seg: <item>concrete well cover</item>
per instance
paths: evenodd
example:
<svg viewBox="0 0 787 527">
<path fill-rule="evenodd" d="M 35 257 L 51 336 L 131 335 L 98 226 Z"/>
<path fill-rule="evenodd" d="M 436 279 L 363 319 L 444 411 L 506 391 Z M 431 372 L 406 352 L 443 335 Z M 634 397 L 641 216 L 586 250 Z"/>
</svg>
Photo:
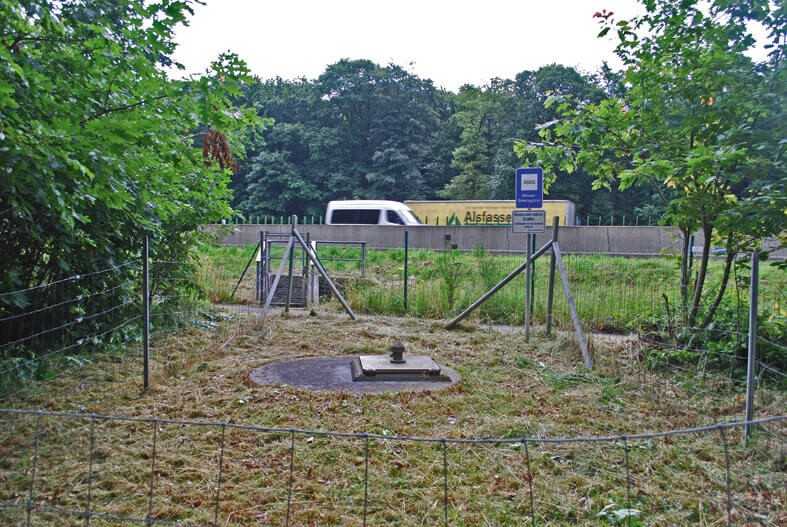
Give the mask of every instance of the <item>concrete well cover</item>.
<svg viewBox="0 0 787 527">
<path fill-rule="evenodd" d="M 440 366 L 429 357 L 425 356 L 407 356 L 406 361 L 401 363 L 393 363 L 388 355 L 361 355 L 358 358 L 362 372 L 369 374 L 400 373 L 420 373 L 439 374 L 441 370 Z"/>
<path fill-rule="evenodd" d="M 359 356 L 342 356 L 340 357 L 322 357 L 297 359 L 274 362 L 250 371 L 249 378 L 253 383 L 264 385 L 285 385 L 312 390 L 341 391 L 364 393 L 374 393 L 408 391 L 433 391 L 447 388 L 457 383 L 461 379 L 453 369 L 438 365 L 441 374 L 431 378 L 427 375 L 421 375 L 418 380 L 387 380 L 371 382 L 353 381 L 352 364 Z M 444 376 L 446 380 L 440 380 Z"/>
</svg>

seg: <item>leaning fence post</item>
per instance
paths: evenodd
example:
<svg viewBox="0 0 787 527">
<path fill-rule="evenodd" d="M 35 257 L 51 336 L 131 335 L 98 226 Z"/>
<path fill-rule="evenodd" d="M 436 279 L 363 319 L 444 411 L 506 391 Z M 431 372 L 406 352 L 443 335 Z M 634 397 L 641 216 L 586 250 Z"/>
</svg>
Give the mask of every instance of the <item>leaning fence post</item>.
<svg viewBox="0 0 787 527">
<path fill-rule="evenodd" d="M 745 411 L 744 436 L 744 444 L 747 443 L 751 435 L 751 426 L 750 422 L 753 418 L 753 404 L 755 392 L 756 374 L 756 352 L 757 330 L 758 294 L 759 255 L 756 249 L 752 252 L 751 259 L 750 294 L 749 317 L 748 346 L 747 371 L 747 381 Z"/>
<path fill-rule="evenodd" d="M 527 262 L 523 262 L 493 287 L 474 302 L 458 315 L 448 322 L 445 327 L 447 329 L 452 329 L 492 296 L 499 290 L 521 273 L 527 267 Z M 534 253 L 531 257 L 534 260 L 539 257 L 548 250 L 552 245 L 551 240 Z"/>
<path fill-rule="evenodd" d="M 548 284 L 548 288 L 546 324 L 546 335 L 550 336 L 551 332 L 553 317 L 554 291 L 556 266 L 556 259 L 553 251 L 550 252 L 550 264 Z M 558 240 L 559 219 L 556 215 L 553 219 L 553 234 L 552 238 L 553 246 Z"/>
<path fill-rule="evenodd" d="M 570 291 L 568 276 L 565 266 L 562 259 L 559 243 L 550 243 L 555 257 L 556 257 L 558 270 L 560 274 L 564 293 L 571 317 L 577 339 L 583 358 L 586 369 L 592 369 L 593 365 L 593 361 L 581 324 L 573 297 Z"/>
<path fill-rule="evenodd" d="M 143 387 L 145 391 L 149 388 L 149 356 L 150 334 L 150 296 L 149 273 L 149 234 L 145 233 L 143 241 L 143 253 L 142 258 L 143 262 L 142 283 L 143 307 Z"/>
</svg>

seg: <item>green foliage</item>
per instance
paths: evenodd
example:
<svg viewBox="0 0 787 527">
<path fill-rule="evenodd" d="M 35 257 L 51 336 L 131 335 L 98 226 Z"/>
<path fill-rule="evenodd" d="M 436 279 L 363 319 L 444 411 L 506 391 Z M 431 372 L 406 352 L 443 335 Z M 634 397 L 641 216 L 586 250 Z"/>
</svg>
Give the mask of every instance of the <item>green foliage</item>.
<svg viewBox="0 0 787 527">
<path fill-rule="evenodd" d="M 455 250 L 440 252 L 435 261 L 435 270 L 444 287 L 448 311 L 451 312 L 455 303 L 457 290 L 461 284 L 461 280 L 466 274 L 466 269 L 463 268 L 463 263 L 459 257 L 459 252 Z"/>
<path fill-rule="evenodd" d="M 457 94 L 437 90 L 429 80 L 415 76 L 394 63 L 383 67 L 366 60 L 343 60 L 329 66 L 316 80 L 258 80 L 246 89 L 242 100 L 257 108 L 259 115 L 276 120 L 273 126 L 247 139 L 248 158 L 233 179 L 234 203 L 248 217 L 275 215 L 320 216 L 330 199 L 433 199 L 440 196 L 455 199 L 511 199 L 512 175 L 519 162 L 512 148 L 513 138 L 538 139 L 538 126 L 556 118 L 556 110 L 545 105 L 550 96 L 563 94 L 594 102 L 619 89 L 620 79 L 606 67 L 597 77 L 583 76 L 574 69 L 556 64 L 520 73 L 513 79 L 493 79 L 485 87 L 463 86 Z M 652 200 L 655 191 L 649 188 L 591 193 L 592 176 L 580 170 L 569 178 L 561 172 L 550 188 L 552 198 L 574 200 L 579 215 L 634 215 L 634 208 Z M 661 208 L 650 214 L 660 216 Z"/>
<path fill-rule="evenodd" d="M 396 65 L 381 66 L 366 60 L 343 60 L 329 66 L 319 79 L 287 81 L 276 79 L 256 82 L 245 91 L 244 100 L 257 107 L 261 116 L 274 118 L 276 124 L 248 144 L 249 158 L 235 179 L 236 203 L 248 215 L 281 214 L 318 215 L 323 213 L 328 200 L 358 198 L 403 200 L 430 196 L 451 177 L 449 129 L 444 126 L 451 110 L 449 95 L 433 87 L 431 81 L 419 78 Z"/>
<path fill-rule="evenodd" d="M 787 105 L 783 60 L 757 65 L 745 54 L 755 43 L 746 25 L 749 18 L 770 18 L 770 5 L 762 5 L 762 12 L 740 10 L 726 2 L 712 3 L 709 11 L 697 1 L 679 2 L 656 0 L 645 2 L 646 13 L 631 20 L 615 20 L 611 13 L 599 13 L 602 37 L 613 30 L 619 43 L 615 51 L 626 66 L 623 78 L 624 90 L 600 101 L 586 101 L 573 95 L 557 94 L 544 103 L 559 116 L 541 129 L 542 143 L 520 142 L 515 149 L 522 159 L 535 159 L 551 172 L 585 170 L 594 177 L 593 189 L 657 188 L 669 223 L 681 228 L 686 236 L 701 228 L 705 238 L 704 250 L 690 296 L 689 277 L 684 267 L 682 307 L 684 322 L 689 326 L 710 324 L 722 298 L 729 277 L 728 273 L 714 296 L 704 287 L 711 243 L 726 246 L 730 266 L 735 253 L 756 247 L 763 238 L 784 232 L 787 199 L 784 160 L 784 109 Z M 785 21 L 774 12 L 771 21 L 777 34 L 783 35 Z M 705 316 L 699 316 L 705 304 Z"/>
<path fill-rule="evenodd" d="M 159 255 L 166 258 L 182 257 L 190 244 L 197 225 L 229 215 L 229 172 L 204 164 L 199 147 L 200 131 L 209 127 L 228 134 L 231 144 L 239 145 L 234 131 L 253 123 L 256 117 L 243 110 L 235 110 L 229 97 L 240 95 L 240 86 L 248 75 L 245 65 L 233 54 L 222 55 L 203 76 L 177 81 L 167 79 L 166 68 L 175 66 L 170 57 L 174 49 L 173 31 L 191 12 L 190 2 L 89 2 L 74 0 L 54 4 L 42 0 L 31 2 L 4 2 L 0 8 L 0 123 L 0 165 L 5 173 L 0 183 L 0 263 L 3 269 L 0 285 L 8 291 L 78 271 L 83 272 L 127 259 L 139 252 L 143 231 L 151 232 L 158 241 Z"/>
</svg>

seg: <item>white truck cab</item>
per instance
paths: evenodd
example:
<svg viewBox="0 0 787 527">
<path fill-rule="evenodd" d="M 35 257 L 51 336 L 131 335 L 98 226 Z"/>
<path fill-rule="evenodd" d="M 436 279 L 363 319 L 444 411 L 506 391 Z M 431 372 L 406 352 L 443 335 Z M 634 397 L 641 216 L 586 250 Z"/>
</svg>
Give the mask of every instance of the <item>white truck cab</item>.
<svg viewBox="0 0 787 527">
<path fill-rule="evenodd" d="M 417 217 L 404 203 L 384 200 L 348 200 L 346 201 L 332 201 L 328 203 L 325 217 L 326 224 L 378 225 L 420 225 L 421 223 Z"/>
</svg>

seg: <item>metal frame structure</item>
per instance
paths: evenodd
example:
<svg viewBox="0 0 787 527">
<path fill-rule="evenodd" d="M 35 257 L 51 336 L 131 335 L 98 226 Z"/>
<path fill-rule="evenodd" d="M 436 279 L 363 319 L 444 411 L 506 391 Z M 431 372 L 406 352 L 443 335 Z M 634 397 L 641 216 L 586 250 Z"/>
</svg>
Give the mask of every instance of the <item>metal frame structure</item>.
<svg viewBox="0 0 787 527">
<path fill-rule="evenodd" d="M 589 349 L 588 342 L 584 334 L 573 297 L 570 290 L 567 271 L 562 259 L 558 238 L 559 227 L 558 218 L 554 218 L 552 239 L 535 252 L 530 251 L 532 246 L 528 243 L 525 261 L 448 323 L 445 329 L 452 329 L 501 289 L 524 271 L 527 273 L 526 282 L 528 289 L 525 305 L 525 334 L 529 337 L 530 310 L 531 306 L 529 297 L 531 283 L 532 267 L 537 258 L 551 250 L 552 259 L 550 265 L 547 323 L 547 331 L 551 333 L 551 326 L 554 289 L 555 267 L 559 271 L 564 294 L 570 311 L 576 337 L 582 356 L 585 367 L 589 369 L 593 368 L 593 360 Z"/>
</svg>

